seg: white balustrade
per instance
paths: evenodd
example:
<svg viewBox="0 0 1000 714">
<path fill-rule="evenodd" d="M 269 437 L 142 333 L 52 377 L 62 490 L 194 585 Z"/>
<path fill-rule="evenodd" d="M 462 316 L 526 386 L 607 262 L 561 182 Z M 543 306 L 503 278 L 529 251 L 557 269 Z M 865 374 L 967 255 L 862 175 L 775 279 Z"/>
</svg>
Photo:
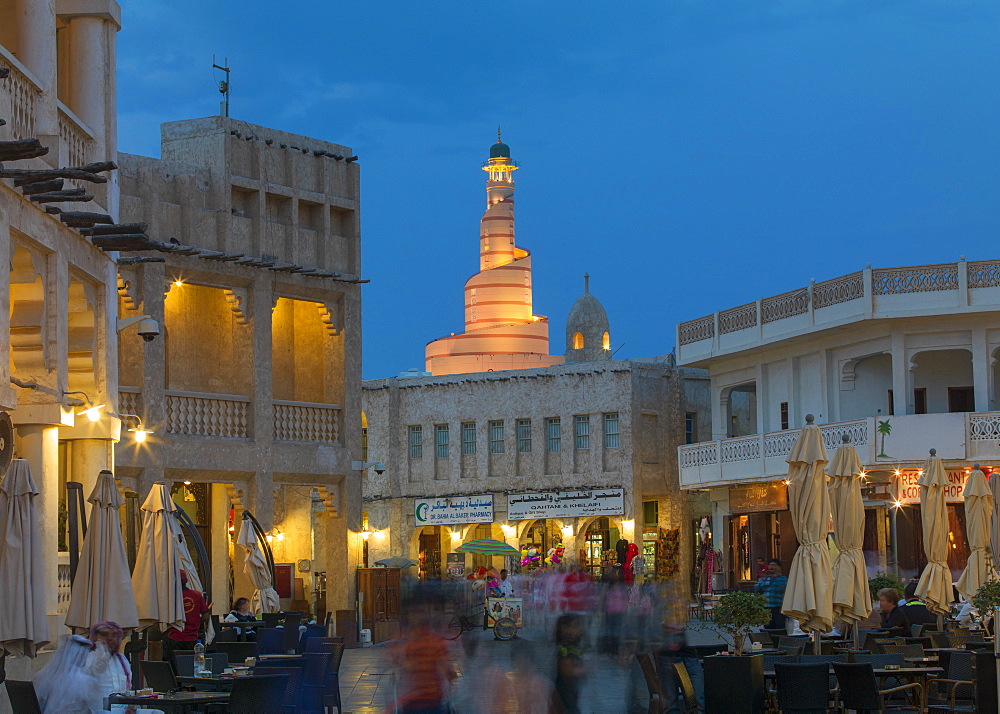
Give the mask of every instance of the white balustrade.
<svg viewBox="0 0 1000 714">
<path fill-rule="evenodd" d="M 71 597 L 71 589 L 72 583 L 70 575 L 69 553 L 58 553 L 57 576 L 57 614 L 65 614 L 68 610 Z"/>
<path fill-rule="evenodd" d="M 232 438 L 250 438 L 249 418 L 250 398 L 237 395 L 228 395 L 167 391 L 166 396 L 167 433 Z"/>
<path fill-rule="evenodd" d="M 142 395 L 140 389 L 125 387 L 119 387 L 118 410 L 119 414 L 132 414 L 143 418 L 142 409 Z"/>
<path fill-rule="evenodd" d="M 813 289 L 813 303 L 815 310 L 864 297 L 864 275 L 862 270 L 854 273 L 816 284 Z"/>
<path fill-rule="evenodd" d="M 1000 412 L 990 412 L 988 413 L 975 413 L 969 415 L 968 426 L 968 438 L 973 441 L 991 441 L 1000 442 Z"/>
<path fill-rule="evenodd" d="M 273 405 L 274 439 L 278 441 L 309 441 L 336 442 L 339 438 L 339 405 L 275 400 Z"/>
<path fill-rule="evenodd" d="M 719 334 L 725 334 L 738 331 L 758 325 L 757 314 L 757 307 L 756 303 L 749 303 L 744 305 L 729 309 L 719 313 Z"/>
<path fill-rule="evenodd" d="M 9 76 L 0 82 L 0 98 L 6 93 L 10 101 L 10 116 L 5 116 L 10 128 L 10 138 L 14 140 L 22 140 L 36 137 L 35 123 L 36 109 L 36 100 L 41 93 L 37 83 L 28 76 L 26 69 L 4 50 L 0 49 L 0 66 L 10 69 Z M 0 107 L 6 108 L 4 102 L 0 101 Z"/>
<path fill-rule="evenodd" d="M 61 154 L 60 159 L 68 166 L 82 166 L 91 162 L 91 155 L 95 143 L 93 139 L 76 118 L 72 116 L 68 109 L 60 106 L 58 113 L 58 126 L 61 148 Z"/>
</svg>

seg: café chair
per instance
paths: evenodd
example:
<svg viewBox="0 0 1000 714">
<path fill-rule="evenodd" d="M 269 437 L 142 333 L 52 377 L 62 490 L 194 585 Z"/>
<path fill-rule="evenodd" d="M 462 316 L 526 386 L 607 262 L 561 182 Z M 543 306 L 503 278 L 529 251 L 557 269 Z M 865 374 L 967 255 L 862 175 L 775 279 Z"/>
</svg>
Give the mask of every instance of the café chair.
<svg viewBox="0 0 1000 714">
<path fill-rule="evenodd" d="M 42 714 L 42 710 L 37 698 L 33 683 L 30 681 L 22 681 L 6 679 L 4 682 L 12 711 L 22 714 Z"/>
<path fill-rule="evenodd" d="M 860 712 L 884 711 L 894 709 L 919 710 L 923 697 L 923 688 L 921 684 L 915 683 L 880 689 L 871 664 L 867 663 L 852 664 L 848 663 L 832 663 L 838 685 L 834 709 L 854 710 Z M 902 693 L 906 696 L 902 701 L 894 700 L 891 695 Z"/>
</svg>

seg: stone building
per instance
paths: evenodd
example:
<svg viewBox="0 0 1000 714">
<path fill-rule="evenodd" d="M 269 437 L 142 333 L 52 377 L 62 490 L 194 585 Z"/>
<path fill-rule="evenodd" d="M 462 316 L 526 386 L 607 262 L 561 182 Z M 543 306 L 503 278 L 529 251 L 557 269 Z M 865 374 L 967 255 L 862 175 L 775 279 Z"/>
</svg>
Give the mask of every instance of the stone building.
<svg viewBox="0 0 1000 714">
<path fill-rule="evenodd" d="M 0 411 L 9 414 L 14 426 L 14 453 L 28 461 L 39 492 L 36 502 L 41 524 L 46 580 L 45 602 L 53 640 L 65 632 L 61 622 L 69 599 L 69 574 L 62 518 L 65 509 L 67 480 L 93 485 L 99 470 L 113 466 L 113 443 L 119 438 L 120 422 L 114 414 L 117 401 L 116 268 L 114 257 L 96 248 L 56 211 L 116 212 L 118 187 L 113 172 L 82 181 L 54 177 L 43 187 L 50 198 L 43 201 L 37 185 L 15 184 L 13 171 L 79 167 L 116 158 L 115 46 L 121 10 L 113 0 L 82 2 L 43 0 L 8 0 L 0 4 L 0 120 L 0 160 L 5 180 L 0 181 L 0 356 Z M 48 152 L 28 158 L 13 159 L 9 142 L 36 139 Z M 11 678 L 27 678 L 32 661 L 10 660 L 6 668 Z M 133 330 L 122 337 L 141 350 L 141 342 Z M 71 189 L 84 189 L 70 200 L 57 200 Z"/>
<path fill-rule="evenodd" d="M 717 586 L 731 586 L 750 578 L 756 557 L 789 559 L 796 546 L 785 492 L 786 457 L 808 412 L 816 416 L 831 454 L 846 434 L 859 453 L 867 475 L 865 555 L 871 572 L 897 564 L 905 577 L 918 573 L 924 564 L 916 506 L 919 502 L 918 473 L 933 447 L 943 459 L 952 484 L 948 491 L 951 546 L 948 563 L 956 576 L 964 567 L 967 554 L 962 488 L 967 474 L 977 463 L 991 471 L 1000 463 L 1000 327 L 1000 261 L 967 262 L 964 258 L 957 263 L 862 270 L 682 323 L 677 328 L 677 364 L 708 369 L 711 382 L 711 430 L 697 433 L 698 443 L 679 447 L 681 488 L 702 494 L 697 515 L 711 516 L 716 547 L 722 549 L 725 562 Z M 898 552 L 891 552 L 893 522 L 898 526 Z"/>
<path fill-rule="evenodd" d="M 548 318 L 534 313 L 530 251 L 515 244 L 513 172 L 519 168 L 511 158 L 509 146 L 501 142 L 498 130 L 498 141 L 491 147 L 489 160 L 482 167 L 489 175 L 486 183 L 487 205 L 480 226 L 480 270 L 466 281 L 464 290 L 465 332 L 435 339 L 426 345 L 426 370 L 435 375 L 542 367 L 562 363 L 562 357 L 549 355 Z"/>
<path fill-rule="evenodd" d="M 685 442 L 686 426 L 707 412 L 707 383 L 701 371 L 675 368 L 669 355 L 662 359 L 605 361 L 501 372 L 369 380 L 363 384 L 363 402 L 367 425 L 367 458 L 384 462 L 384 473 L 367 470 L 363 478 L 369 563 L 392 554 L 418 559 L 422 578 L 444 575 L 449 554 L 466 539 L 491 536 L 517 546 L 531 544 L 544 553 L 562 543 L 568 560 L 599 572 L 602 554 L 621 537 L 644 546 L 649 574 L 671 571 L 684 583 L 691 566 L 691 540 L 682 538 L 678 552 L 669 555 L 662 545 L 666 531 L 690 532 L 687 499 L 678 491 L 675 447 Z M 487 564 L 481 556 L 471 556 L 465 566 Z M 562 499 L 580 506 L 560 506 Z"/>
<path fill-rule="evenodd" d="M 165 262 L 144 262 L 121 268 L 116 297 L 122 318 L 146 314 L 159 323 L 163 335 L 147 344 L 122 337 L 118 372 L 122 413 L 151 433 L 142 444 L 127 438 L 116 447 L 117 475 L 144 495 L 155 481 L 166 481 L 201 531 L 213 564 L 212 592 L 217 612 L 227 612 L 230 599 L 253 592 L 242 568 L 242 551 L 233 547 L 243 508 L 250 510 L 269 534 L 278 568 L 283 607 L 321 612 L 352 607 L 352 582 L 342 574 L 354 566 L 360 509 L 360 478 L 350 468 L 359 451 L 361 334 L 360 300 L 359 169 L 349 148 L 217 116 L 162 125 L 162 159 L 120 154 L 121 220 L 148 223 Z"/>
</svg>

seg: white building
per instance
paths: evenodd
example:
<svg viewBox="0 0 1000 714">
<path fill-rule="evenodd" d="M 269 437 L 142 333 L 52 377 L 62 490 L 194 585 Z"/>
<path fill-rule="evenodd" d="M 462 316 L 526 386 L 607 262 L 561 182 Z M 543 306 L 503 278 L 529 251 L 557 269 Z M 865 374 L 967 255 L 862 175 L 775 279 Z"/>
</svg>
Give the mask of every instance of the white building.
<svg viewBox="0 0 1000 714">
<path fill-rule="evenodd" d="M 712 432 L 698 436 L 706 441 L 679 448 L 681 488 L 710 490 L 716 548 L 724 545 L 728 579 L 747 580 L 755 557 L 789 556 L 794 550 L 782 481 L 787 470 L 786 457 L 807 412 L 816 415 L 831 454 L 846 433 L 858 450 L 872 483 L 869 515 L 866 543 L 871 568 L 886 564 L 887 503 L 919 501 L 913 483 L 931 447 L 943 458 L 955 484 L 948 500 L 959 505 L 965 472 L 976 463 L 1000 463 L 1000 413 L 996 411 L 1000 378 L 1000 261 L 957 263 L 884 269 L 866 269 L 677 325 L 678 365 L 708 368 L 711 382 Z M 900 513 L 900 566 L 911 573 L 923 562 L 919 544 L 902 536 L 913 531 L 914 509 L 905 506 Z M 964 567 L 964 514 L 960 505 L 952 509 L 953 571 Z"/>
</svg>

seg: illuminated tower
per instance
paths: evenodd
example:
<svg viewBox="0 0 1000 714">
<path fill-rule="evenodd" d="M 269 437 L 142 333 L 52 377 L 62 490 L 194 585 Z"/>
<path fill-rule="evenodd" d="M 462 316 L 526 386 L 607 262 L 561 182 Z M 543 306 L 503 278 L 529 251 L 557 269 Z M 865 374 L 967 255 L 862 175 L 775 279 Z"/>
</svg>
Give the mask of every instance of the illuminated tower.
<svg viewBox="0 0 1000 714">
<path fill-rule="evenodd" d="M 431 341 L 426 348 L 426 370 L 436 375 L 540 367 L 561 364 L 564 358 L 549 354 L 547 317 L 532 314 L 531 253 L 515 244 L 513 172 L 519 167 L 511 160 L 509 147 L 501 141 L 498 129 L 498 141 L 490 148 L 490 158 L 482 167 L 489 175 L 486 183 L 487 207 L 481 220 L 480 235 L 480 271 L 465 282 L 465 332 Z"/>
</svg>

